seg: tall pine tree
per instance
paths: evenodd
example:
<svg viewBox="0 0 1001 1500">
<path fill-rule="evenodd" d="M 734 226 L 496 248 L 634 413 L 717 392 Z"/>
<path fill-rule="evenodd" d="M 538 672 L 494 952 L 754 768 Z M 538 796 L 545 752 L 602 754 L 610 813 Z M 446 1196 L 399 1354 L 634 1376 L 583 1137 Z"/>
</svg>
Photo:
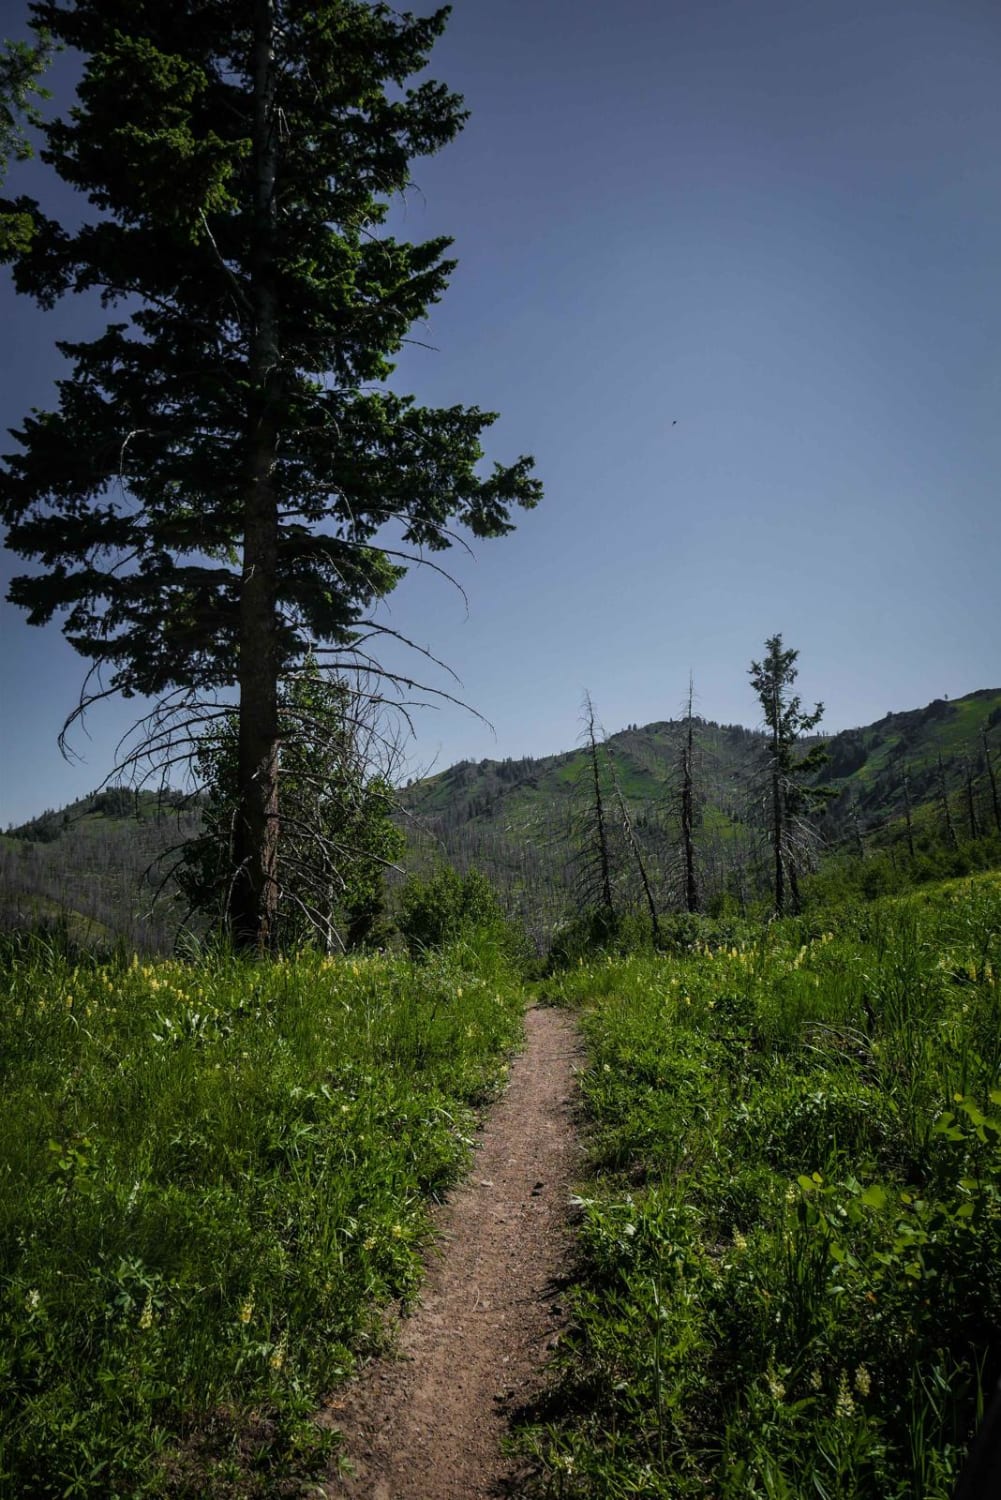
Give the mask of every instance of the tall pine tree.
<svg viewBox="0 0 1001 1500">
<path fill-rule="evenodd" d="M 527 457 L 483 475 L 481 436 L 494 417 L 474 407 L 425 408 L 385 387 L 408 330 L 443 295 L 452 267 L 446 238 L 405 244 L 385 230 L 389 203 L 409 185 L 412 159 L 439 150 L 465 120 L 461 99 L 436 81 L 409 86 L 445 25 L 447 9 L 423 19 L 363 0 L 41 0 L 30 7 L 35 28 L 83 55 L 76 109 L 44 128 L 43 161 L 89 200 L 83 224 L 65 227 L 28 199 L 0 202 L 0 211 L 30 219 L 31 233 L 6 249 L 18 289 L 49 308 L 66 293 L 94 291 L 121 313 L 96 340 L 59 345 L 70 364 L 56 410 L 28 416 L 0 479 L 0 503 L 11 550 L 44 566 L 12 581 L 10 596 L 39 625 L 61 614 L 66 638 L 107 678 L 104 690 L 130 695 L 239 695 L 239 765 L 230 925 L 238 942 L 267 949 L 275 944 L 280 879 L 279 684 L 313 650 L 349 648 L 372 606 L 398 583 L 405 566 L 390 548 L 430 552 L 448 547 L 455 522 L 482 538 L 510 531 L 512 505 L 533 506 L 542 493 Z"/>
</svg>

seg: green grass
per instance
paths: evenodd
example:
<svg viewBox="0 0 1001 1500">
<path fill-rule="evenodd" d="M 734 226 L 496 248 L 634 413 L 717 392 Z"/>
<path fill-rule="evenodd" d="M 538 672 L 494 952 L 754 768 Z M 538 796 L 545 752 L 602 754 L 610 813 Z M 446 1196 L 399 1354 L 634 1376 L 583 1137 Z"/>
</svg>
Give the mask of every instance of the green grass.
<svg viewBox="0 0 1001 1500">
<path fill-rule="evenodd" d="M 520 1030 L 523 994 L 500 970 L 465 950 L 415 965 L 395 958 L 322 959 L 258 965 L 223 957 L 195 962 L 69 959 L 38 944 L 14 943 L 2 957 L 7 996 L 0 1017 L 4 1107 L 0 1151 L 0 1496 L 255 1496 L 315 1469 L 323 1444 L 307 1416 L 381 1337 L 378 1306 L 414 1295 L 429 1229 L 428 1205 L 458 1174 L 467 1158 L 475 1106 L 496 1086 Z"/>
<path fill-rule="evenodd" d="M 580 1201 L 580 1260 L 558 1385 L 523 1438 L 540 1463 L 539 1493 L 556 1497 L 715 1497 L 719 1500 L 948 1500 L 985 1390 L 1001 1371 L 1001 883 L 995 875 L 908 897 L 754 930 L 736 925 L 674 957 L 641 956 L 579 966 L 550 987 L 555 999 L 580 1006 L 591 1060 L 583 1085 L 591 1123 L 591 1180 Z"/>
</svg>

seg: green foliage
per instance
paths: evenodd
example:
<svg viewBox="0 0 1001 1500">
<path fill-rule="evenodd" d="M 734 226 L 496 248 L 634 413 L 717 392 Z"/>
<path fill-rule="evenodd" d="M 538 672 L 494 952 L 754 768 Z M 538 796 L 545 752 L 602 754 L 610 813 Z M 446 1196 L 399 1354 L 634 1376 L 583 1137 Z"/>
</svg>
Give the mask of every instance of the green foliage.
<svg viewBox="0 0 1001 1500">
<path fill-rule="evenodd" d="M 601 906 L 588 908 L 569 921 L 558 926 L 553 934 L 547 960 L 547 972 L 553 973 L 601 955 L 625 954 L 652 949 L 654 942 L 650 921 L 644 916 L 636 913 L 617 914 Z"/>
<path fill-rule="evenodd" d="M 811 713 L 804 712 L 800 697 L 789 692 L 798 674 L 795 664 L 799 654 L 797 650 L 783 649 L 782 636 L 778 634 L 765 641 L 767 654 L 761 662 L 752 662 L 750 670 L 751 684 L 759 698 L 775 756 L 782 772 L 803 774 L 820 766 L 827 757 L 824 747 L 814 747 L 800 761 L 794 761 L 792 751 L 797 741 L 816 727 L 823 715 L 823 704 L 818 702 Z"/>
<path fill-rule="evenodd" d="M 580 1005 L 591 1058 L 583 1089 L 592 1119 L 591 1182 L 580 1201 L 581 1263 L 557 1391 L 524 1439 L 541 1463 L 537 1492 L 568 1500 L 622 1495 L 851 1500 L 949 1500 L 985 1392 L 1001 1369 L 1001 880 L 995 875 L 892 901 L 860 903 L 782 923 L 702 932 L 671 955 L 584 962 L 548 983 L 555 998 Z"/>
<path fill-rule="evenodd" d="M 364 697 L 351 691 L 346 682 L 321 674 L 308 662 L 306 672 L 287 683 L 280 700 L 282 841 L 280 915 L 280 938 L 286 948 L 304 940 L 354 948 L 383 940 L 388 929 L 383 921 L 385 872 L 402 854 L 406 839 L 393 820 L 396 799 L 387 780 L 370 766 L 366 744 L 378 739 Z M 239 810 L 238 723 L 234 712 L 203 737 L 196 754 L 197 776 L 205 795 L 202 833 L 185 845 L 173 875 L 191 910 L 208 915 L 222 932 L 226 930 L 230 891 L 235 878 L 233 829 Z"/>
<path fill-rule="evenodd" d="M 423 69 L 448 12 L 421 19 L 351 0 L 278 4 L 269 97 L 255 70 L 254 8 L 207 7 L 191 18 L 171 7 L 45 0 L 32 8 L 36 22 L 83 55 L 78 105 L 69 116 L 42 126 L 48 162 L 61 179 L 87 195 L 101 217 L 69 231 L 23 198 L 11 206 L 34 217 L 35 233 L 13 261 L 16 287 L 46 307 L 67 293 L 97 288 L 107 304 L 127 304 L 99 339 L 61 345 L 71 367 L 56 412 L 33 412 L 18 432 L 0 492 L 12 550 L 47 566 L 13 580 L 11 595 L 37 624 L 63 613 L 67 638 L 89 660 L 110 667 L 110 685 L 128 694 L 232 685 L 240 647 L 241 545 L 247 514 L 250 466 L 266 413 L 274 464 L 276 674 L 302 660 L 313 640 L 346 642 L 373 599 L 392 590 L 404 569 L 376 541 L 391 520 L 405 546 L 445 549 L 456 520 L 481 537 L 508 532 L 510 505 L 535 505 L 541 491 L 526 457 L 480 478 L 481 433 L 494 419 L 476 408 L 427 409 L 383 387 L 410 324 L 443 295 L 452 267 L 443 237 L 418 245 L 399 242 L 383 230 L 390 199 L 410 182 L 410 158 L 437 151 L 461 129 L 461 99 L 431 80 L 403 90 L 407 78 Z M 272 317 L 276 346 L 263 391 L 254 362 L 263 317 Z M 262 161 L 275 172 L 275 199 L 263 210 L 257 198 Z"/>
<path fill-rule="evenodd" d="M 805 754 L 795 751 L 798 741 L 813 730 L 823 717 L 823 705 L 818 702 L 811 713 L 804 711 L 800 697 L 790 692 L 797 675 L 798 650 L 783 649 L 781 634 L 766 640 L 767 655 L 759 662 L 752 662 L 750 670 L 751 684 L 758 695 L 768 733 L 767 763 L 770 788 L 768 826 L 774 859 L 774 900 L 776 913 L 781 916 L 787 909 L 787 887 L 791 890 L 793 910 L 800 905 L 798 876 L 809 841 L 809 829 L 803 818 L 832 794 L 809 779 L 828 759 L 825 745 L 813 745 Z"/>
<path fill-rule="evenodd" d="M 1001 837 L 987 835 L 954 848 L 945 840 L 925 835 L 917 842 L 914 859 L 909 858 L 905 849 L 900 843 L 889 849 L 876 849 L 863 860 L 843 854 L 826 860 L 818 873 L 810 878 L 804 887 L 804 900 L 807 907 L 822 906 L 856 898 L 875 899 L 885 895 L 903 894 L 917 887 L 1001 867 Z"/>
<path fill-rule="evenodd" d="M 412 955 L 420 956 L 477 933 L 506 935 L 507 923 L 496 895 L 487 879 L 475 870 L 463 875 L 450 866 L 441 865 L 428 877 L 411 876 L 400 889 L 398 924 Z"/>
<path fill-rule="evenodd" d="M 169 728 L 239 689 L 239 800 L 229 912 L 235 941 L 269 950 L 276 943 L 280 829 L 277 686 L 321 644 L 372 665 L 372 606 L 392 591 L 410 563 L 451 547 L 458 526 L 481 538 L 507 534 L 515 506 L 534 507 L 542 493 L 527 455 L 482 473 L 482 436 L 496 418 L 476 407 L 428 408 L 389 388 L 394 362 L 410 328 L 444 293 L 454 266 L 444 236 L 417 245 L 397 240 L 386 228 L 391 202 L 411 184 L 411 159 L 434 153 L 456 136 L 466 116 L 459 97 L 431 79 L 414 84 L 446 23 L 447 8 L 422 18 L 365 0 L 285 0 L 241 6 L 35 0 L 33 23 L 79 53 L 82 70 L 74 109 L 42 127 L 45 164 L 86 198 L 90 211 L 66 227 L 25 197 L 6 206 L 32 223 L 31 238 L 7 248 L 16 288 L 47 309 L 67 294 L 95 292 L 118 315 L 97 339 L 59 344 L 69 367 L 56 410 L 28 415 L 0 474 L 0 509 L 10 550 L 34 565 L 11 581 L 9 596 L 38 625 L 60 616 L 67 640 L 103 677 L 98 691 L 160 699 L 151 745 L 157 756 L 177 750 Z"/>
<path fill-rule="evenodd" d="M 332 959 L 311 954 L 265 966 L 221 955 L 193 963 L 88 960 L 23 940 L 4 949 L 0 1049 L 5 1127 L 0 1136 L 0 1496 L 167 1496 L 229 1500 L 289 1493 L 322 1467 L 322 1441 L 307 1415 L 380 1339 L 378 1304 L 414 1296 L 429 1231 L 428 1201 L 440 1195 L 469 1158 L 474 1105 L 495 1087 L 519 1030 L 522 996 L 498 970 L 488 982 L 455 953 L 437 953 L 418 968 L 399 958 Z"/>
<path fill-rule="evenodd" d="M 41 32 L 33 43 L 5 41 L 0 48 L 0 189 L 4 183 L 11 161 L 25 161 L 34 155 L 25 127 L 41 125 L 41 118 L 36 101 L 51 97 L 39 81 L 50 61 L 51 43 L 47 33 Z M 22 209 L 11 209 L 0 202 L 0 260 L 25 252 L 29 247 L 34 226 L 32 215 Z"/>
</svg>

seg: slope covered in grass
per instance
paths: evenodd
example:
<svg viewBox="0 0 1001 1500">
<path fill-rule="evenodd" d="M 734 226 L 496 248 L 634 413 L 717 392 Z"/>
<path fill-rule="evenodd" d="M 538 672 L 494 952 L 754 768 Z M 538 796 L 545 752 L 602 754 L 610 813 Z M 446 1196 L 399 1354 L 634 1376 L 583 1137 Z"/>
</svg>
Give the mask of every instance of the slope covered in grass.
<svg viewBox="0 0 1001 1500">
<path fill-rule="evenodd" d="M 71 960 L 35 944 L 12 942 L 2 955 L 6 1000 L 0 1018 L 4 1110 L 0 1144 L 0 1496 L 249 1496 L 276 1492 L 286 1477 L 310 1472 L 320 1440 L 306 1416 L 378 1336 L 378 1307 L 414 1292 L 429 1228 L 428 1203 L 454 1179 L 468 1156 L 474 1106 L 496 1086 L 520 1029 L 522 994 L 490 958 L 457 950 L 419 965 L 380 956 L 355 961 L 308 956 L 267 966 L 220 957 L 199 963 Z"/>
<path fill-rule="evenodd" d="M 591 1119 L 591 1183 L 581 1203 L 581 1256 L 574 1302 L 576 1329 L 564 1355 L 556 1418 L 543 1412 L 528 1441 L 542 1461 L 546 1495 L 610 1500 L 627 1495 L 784 1500 L 948 1500 L 982 1400 L 1001 1369 L 1001 884 L 996 874 L 898 900 L 753 930 L 734 926 L 682 953 L 579 964 L 555 986 L 558 999 L 580 1006 L 591 1059 L 584 1086 Z"/>
</svg>

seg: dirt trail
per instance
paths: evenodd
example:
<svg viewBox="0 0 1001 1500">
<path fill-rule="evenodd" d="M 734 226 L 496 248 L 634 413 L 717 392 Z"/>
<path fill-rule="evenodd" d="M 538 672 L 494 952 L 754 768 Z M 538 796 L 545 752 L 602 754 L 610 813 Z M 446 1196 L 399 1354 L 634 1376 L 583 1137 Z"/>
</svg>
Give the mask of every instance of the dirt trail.
<svg viewBox="0 0 1001 1500">
<path fill-rule="evenodd" d="M 432 1259 L 418 1309 L 402 1326 L 398 1356 L 374 1363 L 332 1403 L 323 1420 L 345 1433 L 344 1452 L 356 1470 L 353 1478 L 331 1477 L 322 1491 L 329 1497 L 371 1500 L 480 1500 L 517 1491 L 517 1468 L 499 1452 L 507 1427 L 506 1413 L 530 1399 L 540 1386 L 543 1362 L 559 1328 L 558 1279 L 566 1267 L 568 1190 L 579 1161 L 573 1123 L 573 1071 L 580 1054 L 573 1022 L 560 1011 L 535 1009 L 526 1014 L 527 1049 L 513 1061 L 508 1088 L 486 1117 L 470 1175 L 439 1213 L 439 1254 Z"/>
</svg>

